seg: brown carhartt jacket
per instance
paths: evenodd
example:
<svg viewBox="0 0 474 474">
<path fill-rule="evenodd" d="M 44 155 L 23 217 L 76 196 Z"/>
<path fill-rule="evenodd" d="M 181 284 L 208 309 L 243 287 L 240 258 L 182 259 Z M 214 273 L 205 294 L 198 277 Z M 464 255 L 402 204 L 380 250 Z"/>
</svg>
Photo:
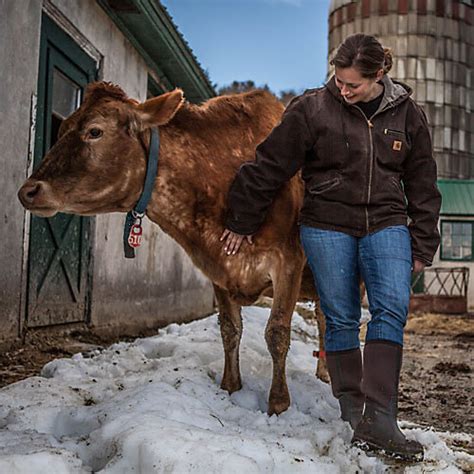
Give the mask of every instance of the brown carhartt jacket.
<svg viewBox="0 0 474 474">
<path fill-rule="evenodd" d="M 424 111 L 410 98 L 411 91 L 409 87 L 383 76 L 384 96 L 376 113 L 368 120 L 357 106 L 347 104 L 342 98 L 333 78 L 323 87 L 307 91 L 289 104 L 280 123 L 256 149 L 256 160 L 242 165 L 229 191 L 226 227 L 242 236 L 255 233 L 264 221 L 268 209 L 281 186 L 301 169 L 305 187 L 305 197 L 298 223 L 322 229 L 334 230 L 361 237 L 391 225 L 406 225 L 409 216 L 413 257 L 430 266 L 440 240 L 437 228 L 441 199 L 436 183 L 436 164 L 433 158 L 431 140 Z"/>
</svg>

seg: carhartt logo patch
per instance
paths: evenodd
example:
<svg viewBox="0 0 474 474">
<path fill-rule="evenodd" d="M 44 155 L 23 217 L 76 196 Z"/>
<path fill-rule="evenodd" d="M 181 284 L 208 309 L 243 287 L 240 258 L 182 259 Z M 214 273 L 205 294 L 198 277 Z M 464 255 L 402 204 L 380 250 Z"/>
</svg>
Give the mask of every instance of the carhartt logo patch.
<svg viewBox="0 0 474 474">
<path fill-rule="evenodd" d="M 393 144 L 392 149 L 396 151 L 400 151 L 402 147 L 402 142 L 397 140 L 394 140 Z"/>
</svg>

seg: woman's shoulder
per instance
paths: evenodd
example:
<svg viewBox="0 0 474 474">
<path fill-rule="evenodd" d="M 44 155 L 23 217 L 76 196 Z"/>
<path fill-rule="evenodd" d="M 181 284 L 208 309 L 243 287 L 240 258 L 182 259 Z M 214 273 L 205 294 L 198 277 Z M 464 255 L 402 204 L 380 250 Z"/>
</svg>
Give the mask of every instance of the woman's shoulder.
<svg viewBox="0 0 474 474">
<path fill-rule="evenodd" d="M 427 126 L 428 124 L 428 119 L 425 111 L 422 106 L 415 101 L 412 97 L 409 97 L 407 101 L 408 105 L 408 120 L 418 122 L 418 121 Z"/>
<path fill-rule="evenodd" d="M 306 89 L 303 93 L 299 95 L 294 97 L 287 105 L 287 109 L 293 107 L 298 106 L 302 106 L 307 107 L 317 102 L 327 94 L 327 86 L 322 86 L 317 88 Z"/>
</svg>

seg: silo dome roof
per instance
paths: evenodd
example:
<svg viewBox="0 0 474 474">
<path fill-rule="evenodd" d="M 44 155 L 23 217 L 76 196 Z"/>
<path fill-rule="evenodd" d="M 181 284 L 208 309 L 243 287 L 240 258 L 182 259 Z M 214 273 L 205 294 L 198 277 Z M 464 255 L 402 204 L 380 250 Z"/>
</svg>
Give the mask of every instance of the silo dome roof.
<svg viewBox="0 0 474 474">
<path fill-rule="evenodd" d="M 331 0 L 329 9 L 329 13 L 330 13 L 341 7 L 345 5 L 353 2 L 355 0 Z"/>
</svg>

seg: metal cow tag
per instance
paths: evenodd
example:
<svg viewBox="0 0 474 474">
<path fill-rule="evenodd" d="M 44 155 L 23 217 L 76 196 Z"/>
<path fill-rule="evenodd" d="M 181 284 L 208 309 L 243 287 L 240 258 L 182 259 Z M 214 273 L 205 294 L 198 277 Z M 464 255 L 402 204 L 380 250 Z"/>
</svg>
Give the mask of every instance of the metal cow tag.
<svg viewBox="0 0 474 474">
<path fill-rule="evenodd" d="M 136 248 L 140 246 L 141 244 L 142 230 L 141 221 L 137 220 L 135 224 L 131 227 L 130 233 L 128 238 L 128 242 L 131 247 Z"/>
</svg>

